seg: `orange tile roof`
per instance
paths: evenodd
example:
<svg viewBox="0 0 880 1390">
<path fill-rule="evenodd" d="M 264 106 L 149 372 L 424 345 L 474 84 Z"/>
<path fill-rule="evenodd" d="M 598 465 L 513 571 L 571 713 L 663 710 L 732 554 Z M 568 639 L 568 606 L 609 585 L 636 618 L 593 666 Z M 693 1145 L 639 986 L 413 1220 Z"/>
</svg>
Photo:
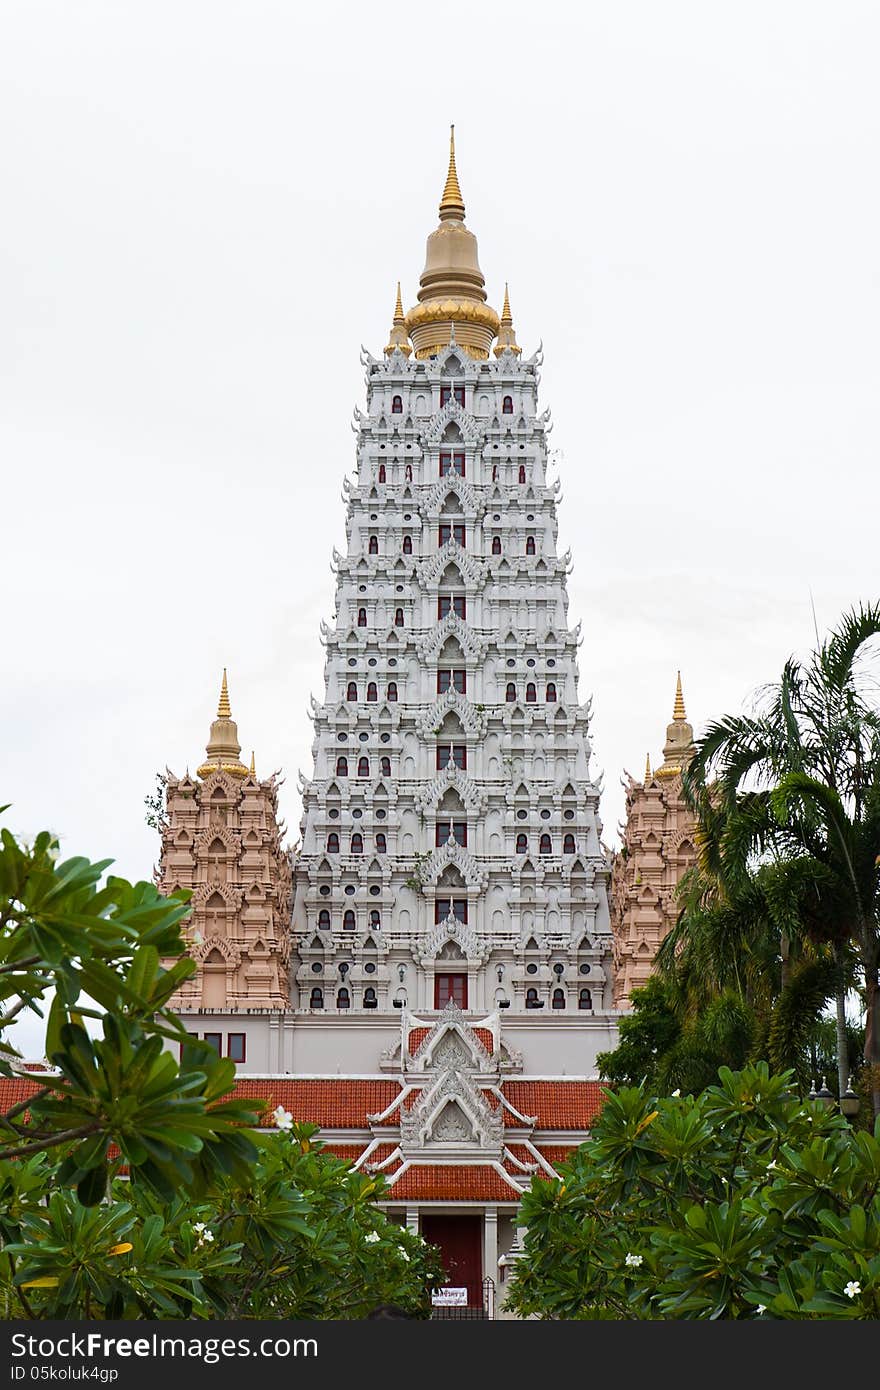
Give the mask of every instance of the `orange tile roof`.
<svg viewBox="0 0 880 1390">
<path fill-rule="evenodd" d="M 587 1130 L 601 1109 L 603 1088 L 598 1082 L 567 1080 L 547 1081 L 505 1080 L 502 1088 L 505 1098 L 523 1115 L 536 1117 L 536 1128 Z M 508 1125 L 516 1124 L 509 1111 L 505 1119 Z"/>
<path fill-rule="evenodd" d="M 237 1081 L 234 1094 L 237 1098 L 266 1100 L 269 1114 L 279 1105 L 291 1113 L 295 1121 L 316 1124 L 326 1128 L 367 1128 L 367 1115 L 383 1112 L 401 1092 L 400 1082 L 390 1079 L 312 1079 L 276 1078 L 264 1079 L 241 1077 Z M 396 1117 L 391 1116 L 389 1123 L 397 1123 Z"/>
<path fill-rule="evenodd" d="M 517 1202 L 518 1192 L 489 1164 L 412 1164 L 384 1195 L 383 1201 L 412 1200 L 494 1201 Z"/>
<path fill-rule="evenodd" d="M 408 1038 L 408 1046 L 410 1055 L 415 1056 L 422 1044 L 432 1031 L 431 1027 L 420 1026 L 411 1029 Z M 494 1049 L 493 1036 L 491 1030 L 486 1028 L 476 1027 L 473 1031 L 487 1052 L 492 1056 Z"/>
</svg>

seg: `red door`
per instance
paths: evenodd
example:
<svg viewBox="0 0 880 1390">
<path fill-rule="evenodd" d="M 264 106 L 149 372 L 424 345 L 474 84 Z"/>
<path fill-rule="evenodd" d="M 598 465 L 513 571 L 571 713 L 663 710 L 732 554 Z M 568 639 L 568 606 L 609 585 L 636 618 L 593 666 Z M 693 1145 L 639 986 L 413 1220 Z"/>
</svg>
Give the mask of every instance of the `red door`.
<svg viewBox="0 0 880 1390">
<path fill-rule="evenodd" d="M 426 1242 L 440 1248 L 448 1286 L 468 1288 L 468 1307 L 482 1307 L 482 1217 L 478 1215 L 423 1215 L 421 1220 L 421 1232 Z"/>
<path fill-rule="evenodd" d="M 467 1008 L 468 990 L 467 992 L 468 979 L 466 973 L 442 973 L 435 975 L 435 1009 L 439 1010 L 445 1008 L 450 1000 L 462 1010 Z"/>
</svg>

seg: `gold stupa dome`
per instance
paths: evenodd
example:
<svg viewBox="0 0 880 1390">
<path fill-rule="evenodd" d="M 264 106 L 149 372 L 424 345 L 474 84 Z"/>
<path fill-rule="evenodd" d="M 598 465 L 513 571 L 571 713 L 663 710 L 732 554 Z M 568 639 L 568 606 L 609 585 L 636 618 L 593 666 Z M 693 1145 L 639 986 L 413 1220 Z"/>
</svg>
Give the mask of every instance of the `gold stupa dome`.
<svg viewBox="0 0 880 1390">
<path fill-rule="evenodd" d="M 216 720 L 212 722 L 209 740 L 206 747 L 207 761 L 196 770 L 199 777 L 204 778 L 217 771 L 223 771 L 239 779 L 248 776 L 248 769 L 240 760 L 241 749 L 238 739 L 236 723 L 232 720 L 227 681 L 227 674 L 224 667 Z"/>
<path fill-rule="evenodd" d="M 428 358 L 448 345 L 452 336 L 468 355 L 476 359 L 486 359 L 500 326 L 499 316 L 486 302 L 485 282 L 478 260 L 476 238 L 464 224 L 465 208 L 456 170 L 453 125 L 451 129 L 449 166 L 439 209 L 440 224 L 427 240 L 426 261 L 421 277 L 417 304 L 406 313 L 405 326 L 418 360 Z"/>
</svg>

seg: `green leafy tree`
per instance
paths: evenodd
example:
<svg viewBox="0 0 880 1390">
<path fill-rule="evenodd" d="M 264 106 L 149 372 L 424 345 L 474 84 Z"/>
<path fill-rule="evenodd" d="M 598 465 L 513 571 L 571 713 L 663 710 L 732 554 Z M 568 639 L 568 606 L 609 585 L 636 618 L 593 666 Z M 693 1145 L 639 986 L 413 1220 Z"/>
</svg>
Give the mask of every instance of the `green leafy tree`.
<svg viewBox="0 0 880 1390">
<path fill-rule="evenodd" d="M 718 1083 L 696 1095 L 658 1098 L 642 1086 L 609 1093 L 590 1138 L 560 1167 L 560 1181 L 534 1180 L 522 1203 L 520 1220 L 527 1230 L 508 1296 L 508 1307 L 522 1316 L 573 1319 L 853 1318 L 871 1320 L 880 1315 L 880 1121 L 872 1133 L 851 1129 L 843 1118 L 799 1097 L 790 1073 L 774 1074 L 763 1063 L 735 1072 L 722 1067 Z"/>
</svg>

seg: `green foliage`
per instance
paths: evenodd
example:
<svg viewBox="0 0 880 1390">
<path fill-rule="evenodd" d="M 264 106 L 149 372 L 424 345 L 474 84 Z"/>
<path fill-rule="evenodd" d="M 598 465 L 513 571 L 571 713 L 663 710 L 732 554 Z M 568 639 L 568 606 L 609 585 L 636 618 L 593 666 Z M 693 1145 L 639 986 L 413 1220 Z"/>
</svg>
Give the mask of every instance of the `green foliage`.
<svg viewBox="0 0 880 1390">
<path fill-rule="evenodd" d="M 842 1118 L 798 1097 L 790 1074 L 774 1075 L 761 1063 L 736 1072 L 721 1067 L 718 1082 L 697 1095 L 658 1099 L 641 1085 L 609 1094 L 591 1136 L 561 1168 L 561 1182 L 534 1179 L 521 1207 L 521 1224 L 527 1228 L 507 1302 L 521 1316 L 575 1319 L 879 1318 L 880 1314 L 880 1122 L 873 1134 L 852 1130 Z"/>
<path fill-rule="evenodd" d="M 39 1077 L 39 1091 L 0 1116 L 0 1316 L 44 1318 L 356 1318 L 383 1301 L 397 1303 L 416 1316 L 428 1316 L 431 1289 L 443 1280 L 437 1256 L 418 1236 L 387 1221 L 374 1205 L 385 1187 L 323 1151 L 310 1127 L 297 1127 L 281 1112 L 282 1132 L 265 1135 L 252 1130 L 263 1104 L 231 1099 L 236 1067 L 187 1032 L 168 1007 L 168 999 L 194 971 L 179 930 L 188 910 L 185 894 L 163 898 L 151 884 L 102 877 L 108 863 L 58 859 L 58 844 L 45 832 L 28 848 L 4 830 L 0 836 L 0 1042 L 0 1073 L 16 1075 L 16 1050 L 5 1036 L 27 1009 L 44 1016 L 46 995 L 53 996 L 47 1019 L 47 1051 L 54 1074 Z"/>
</svg>

